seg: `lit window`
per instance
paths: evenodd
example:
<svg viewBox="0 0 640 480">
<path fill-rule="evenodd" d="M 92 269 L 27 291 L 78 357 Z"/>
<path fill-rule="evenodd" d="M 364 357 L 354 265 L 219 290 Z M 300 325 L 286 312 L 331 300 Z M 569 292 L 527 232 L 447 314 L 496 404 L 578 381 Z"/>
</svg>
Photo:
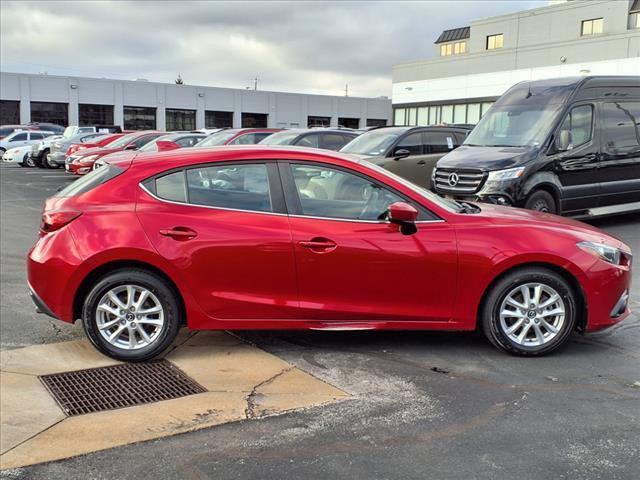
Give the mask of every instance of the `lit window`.
<svg viewBox="0 0 640 480">
<path fill-rule="evenodd" d="M 466 53 L 466 42 L 461 42 L 459 43 L 460 47 L 460 52 L 461 54 Z"/>
<path fill-rule="evenodd" d="M 503 34 L 495 34 L 497 35 L 493 35 L 487 36 L 487 41 L 486 46 L 487 50 L 498 49 L 503 47 Z"/>
<path fill-rule="evenodd" d="M 446 45 L 441 45 L 440 48 L 440 56 L 446 56 Z"/>
<path fill-rule="evenodd" d="M 595 19 L 591 19 L 582 21 L 582 36 L 594 35 L 603 33 L 603 18 L 597 18 Z"/>
<path fill-rule="evenodd" d="M 440 46 L 440 56 L 448 56 L 461 54 L 466 53 L 466 40 L 461 42 L 456 42 L 452 44 L 444 44 Z"/>
</svg>

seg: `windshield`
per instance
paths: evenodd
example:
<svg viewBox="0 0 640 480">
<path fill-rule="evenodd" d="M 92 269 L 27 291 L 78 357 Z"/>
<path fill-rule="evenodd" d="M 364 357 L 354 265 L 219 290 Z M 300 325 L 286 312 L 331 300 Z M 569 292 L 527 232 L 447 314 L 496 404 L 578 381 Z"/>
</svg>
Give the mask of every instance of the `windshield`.
<svg viewBox="0 0 640 480">
<path fill-rule="evenodd" d="M 149 142 L 138 150 L 138 151 L 143 152 L 154 151 L 158 151 L 157 144 L 158 140 L 170 140 L 171 136 L 167 135 L 165 136 L 161 136 L 154 139 Z"/>
<path fill-rule="evenodd" d="M 129 134 L 122 137 L 121 137 L 108 145 L 110 149 L 111 148 L 121 148 L 125 146 L 130 143 L 130 142 L 136 138 L 136 134 Z"/>
<path fill-rule="evenodd" d="M 501 106 L 493 105 L 464 141 L 464 145 L 477 146 L 536 147 L 542 144 L 550 131 L 563 105 L 511 105 Z"/>
<path fill-rule="evenodd" d="M 66 138 L 70 138 L 76 135 L 77 131 L 77 127 L 75 126 L 70 126 L 66 127 L 63 133 L 63 137 Z"/>
<path fill-rule="evenodd" d="M 458 202 L 441 197 L 426 189 L 414 184 L 403 178 L 375 164 L 365 161 L 361 161 L 362 164 L 388 177 L 392 178 L 406 186 L 423 197 L 447 210 L 458 214 L 462 208 Z"/>
<path fill-rule="evenodd" d="M 207 137 L 194 146 L 199 147 L 216 146 L 223 145 L 234 136 L 236 135 L 237 131 L 227 130 L 223 130 Z"/>
<path fill-rule="evenodd" d="M 261 141 L 260 140 L 259 144 L 268 145 L 291 145 L 294 140 L 301 134 L 299 131 L 283 131 L 272 134 Z"/>
<path fill-rule="evenodd" d="M 384 129 L 367 132 L 354 139 L 342 148 L 340 151 L 346 153 L 350 153 L 362 155 L 375 156 L 384 155 L 388 149 L 403 132 L 394 132 Z"/>
</svg>

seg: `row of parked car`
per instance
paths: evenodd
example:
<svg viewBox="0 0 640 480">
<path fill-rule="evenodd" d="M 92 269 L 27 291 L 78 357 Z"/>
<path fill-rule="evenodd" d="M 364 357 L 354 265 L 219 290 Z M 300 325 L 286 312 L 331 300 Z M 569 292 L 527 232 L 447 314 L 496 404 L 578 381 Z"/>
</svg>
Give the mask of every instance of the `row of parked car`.
<svg viewBox="0 0 640 480">
<path fill-rule="evenodd" d="M 229 145 L 288 145 L 339 151 L 366 160 L 443 196 L 466 201 L 482 201 L 574 216 L 614 213 L 640 209 L 640 77 L 582 77 L 545 80 L 517 84 L 504 94 L 474 128 L 470 125 L 411 126 L 377 127 L 363 132 L 344 128 L 260 129 L 249 128 L 170 133 L 151 131 L 124 133 L 114 126 L 68 127 L 60 138 L 49 131 L 16 132 L 25 145 L 6 152 L 2 160 L 50 168 L 64 167 L 68 173 L 83 175 L 106 162 L 109 154 L 124 150 L 158 151 L 189 147 L 205 147 Z"/>
</svg>

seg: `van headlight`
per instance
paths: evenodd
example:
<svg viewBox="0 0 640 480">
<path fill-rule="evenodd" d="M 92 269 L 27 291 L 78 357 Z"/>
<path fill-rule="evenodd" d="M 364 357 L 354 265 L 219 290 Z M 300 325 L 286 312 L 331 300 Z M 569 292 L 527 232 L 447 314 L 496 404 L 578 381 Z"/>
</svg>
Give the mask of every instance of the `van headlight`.
<svg viewBox="0 0 640 480">
<path fill-rule="evenodd" d="M 487 181 L 492 182 L 501 181 L 519 178 L 523 175 L 525 168 L 523 167 L 514 168 L 489 172 L 487 179 Z"/>
<path fill-rule="evenodd" d="M 588 253 L 590 253 L 607 262 L 616 265 L 620 265 L 621 261 L 621 250 L 611 246 L 599 243 L 587 241 L 577 243 L 577 246 Z"/>
</svg>

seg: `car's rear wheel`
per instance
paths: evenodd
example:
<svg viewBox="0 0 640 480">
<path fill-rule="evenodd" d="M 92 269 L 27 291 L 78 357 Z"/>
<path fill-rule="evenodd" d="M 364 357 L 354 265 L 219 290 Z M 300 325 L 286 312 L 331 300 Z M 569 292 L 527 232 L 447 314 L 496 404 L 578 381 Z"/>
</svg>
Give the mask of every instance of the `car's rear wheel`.
<svg viewBox="0 0 640 480">
<path fill-rule="evenodd" d="M 121 269 L 99 279 L 85 298 L 82 313 L 83 327 L 89 339 L 100 351 L 113 358 L 125 361 L 143 361 L 158 356 L 168 348 L 176 337 L 180 324 L 180 312 L 175 293 L 164 279 L 155 274 L 140 269 Z"/>
<path fill-rule="evenodd" d="M 576 297 L 574 291 L 565 279 L 553 271 L 542 268 L 533 267 L 520 269 L 506 275 L 493 285 L 486 299 L 481 314 L 482 328 L 488 339 L 497 347 L 512 354 L 524 356 L 538 356 L 550 353 L 563 345 L 568 339 L 575 326 L 576 320 Z"/>
<path fill-rule="evenodd" d="M 553 196 L 549 192 L 542 190 L 537 190 L 530 195 L 527 199 L 525 203 L 525 208 L 531 210 L 554 214 L 557 213 L 557 207 L 556 202 Z"/>
</svg>

